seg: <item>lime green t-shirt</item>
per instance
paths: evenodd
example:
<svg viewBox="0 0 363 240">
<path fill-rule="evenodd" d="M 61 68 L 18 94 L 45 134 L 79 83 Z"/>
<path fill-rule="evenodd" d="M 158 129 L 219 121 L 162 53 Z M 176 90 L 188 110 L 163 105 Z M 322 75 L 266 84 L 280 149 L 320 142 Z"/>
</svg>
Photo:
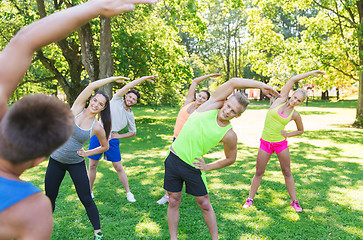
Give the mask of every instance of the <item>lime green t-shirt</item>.
<svg viewBox="0 0 363 240">
<path fill-rule="evenodd" d="M 285 137 L 280 134 L 281 130 L 284 130 L 285 126 L 289 123 L 292 117 L 294 110 L 291 112 L 289 116 L 285 116 L 281 114 L 279 110 L 285 103 L 282 104 L 268 111 L 265 119 L 264 128 L 262 134 L 262 139 L 269 142 L 280 142 L 286 139 L 285 138 Z"/>
<path fill-rule="evenodd" d="M 196 161 L 195 158 L 201 158 L 210 149 L 218 144 L 224 136 L 228 130 L 232 128 L 231 123 L 224 127 L 220 127 L 217 122 L 217 116 L 219 109 L 202 112 L 194 111 L 190 116 L 184 125 L 178 136 L 172 145 L 175 153 L 185 162 L 194 167 L 192 162 Z"/>
</svg>

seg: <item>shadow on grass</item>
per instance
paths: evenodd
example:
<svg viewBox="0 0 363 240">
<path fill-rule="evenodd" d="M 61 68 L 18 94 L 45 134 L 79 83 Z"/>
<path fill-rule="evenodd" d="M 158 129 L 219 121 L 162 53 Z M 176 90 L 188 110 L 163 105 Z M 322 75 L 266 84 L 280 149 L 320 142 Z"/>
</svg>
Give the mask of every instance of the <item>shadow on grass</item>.
<svg viewBox="0 0 363 240">
<path fill-rule="evenodd" d="M 317 139 L 329 139 L 336 143 L 333 147 L 320 147 L 307 143 L 301 142 L 291 147 L 292 170 L 296 185 L 297 195 L 304 210 L 300 214 L 295 213 L 289 205 L 290 201 L 284 182 L 278 161 L 276 157 L 272 157 L 267 166 L 266 172 L 256 196 L 254 206 L 246 210 L 229 200 L 225 202 L 218 201 L 214 206 L 216 210 L 220 204 L 220 209 L 215 211 L 223 223 L 219 225 L 220 232 L 230 233 L 224 239 L 252 238 L 281 239 L 285 238 L 290 239 L 362 239 L 362 210 L 354 207 L 354 203 L 349 200 L 349 190 L 358 191 L 362 183 L 362 166 L 356 158 L 342 155 L 343 150 L 339 147 L 339 143 L 362 144 L 362 136 L 360 131 L 353 132 L 349 131 L 339 131 L 340 136 L 337 135 L 338 131 L 318 131 L 308 133 L 308 138 Z M 247 158 L 230 167 L 232 171 L 236 169 L 240 170 L 241 174 L 238 182 L 249 185 L 254 172 L 246 174 L 251 166 L 251 157 Z M 238 234 L 231 235 L 230 226 L 236 225 L 236 219 L 239 223 Z M 242 205 L 248 196 L 249 188 L 242 189 L 242 198 L 240 204 Z M 226 214 L 226 209 L 235 209 Z M 231 194 L 235 196 L 234 189 Z M 232 191 L 223 189 L 227 192 Z"/>
<path fill-rule="evenodd" d="M 300 111 L 298 112 L 302 115 L 322 115 L 333 114 L 337 114 L 336 112 L 320 111 Z"/>
<path fill-rule="evenodd" d="M 362 184 L 362 166 L 356 158 L 345 155 L 340 143 L 356 145 L 363 147 L 362 132 L 353 130 L 341 131 L 313 131 L 304 133 L 304 139 L 326 141 L 332 144 L 321 147 L 310 142 L 299 142 L 291 145 L 292 172 L 296 183 L 297 195 L 304 210 L 298 214 L 290 206 L 290 201 L 277 158 L 273 156 L 267 166 L 266 172 L 256 196 L 254 205 L 249 209 L 241 208 L 248 195 L 251 180 L 254 174 L 257 150 L 238 143 L 238 154 L 236 162 L 228 167 L 207 173 L 208 185 L 210 189 L 210 198 L 217 217 L 220 239 L 359 239 L 363 237 L 362 223 L 362 211 L 353 205 L 351 191 L 358 191 Z M 106 239 L 169 239 L 166 214 L 167 204 L 159 205 L 155 203 L 164 193 L 163 189 L 164 161 L 171 142 L 177 109 L 164 108 L 159 111 L 139 108 L 135 111 L 137 128 L 137 137 L 121 140 L 120 146 L 123 164 L 128 177 L 131 191 L 135 194 L 137 202 L 129 203 L 126 199 L 126 194 L 111 164 L 106 161 L 101 161 L 98 168 L 98 173 L 94 188 L 95 198 L 100 214 L 102 229 Z M 92 235 L 92 228 L 83 207 L 77 198 L 72 181 L 67 174 L 61 186 L 54 215 L 55 224 L 52 239 L 85 239 Z M 209 239 L 209 232 L 204 222 L 202 214 L 193 197 L 183 191 L 178 234 L 179 239 Z M 32 169 L 26 174 L 34 184 L 43 188 L 46 162 L 39 167 Z M 219 145 L 209 151 L 223 153 L 223 146 Z M 206 159 L 213 162 L 219 158 L 218 157 Z"/>
</svg>

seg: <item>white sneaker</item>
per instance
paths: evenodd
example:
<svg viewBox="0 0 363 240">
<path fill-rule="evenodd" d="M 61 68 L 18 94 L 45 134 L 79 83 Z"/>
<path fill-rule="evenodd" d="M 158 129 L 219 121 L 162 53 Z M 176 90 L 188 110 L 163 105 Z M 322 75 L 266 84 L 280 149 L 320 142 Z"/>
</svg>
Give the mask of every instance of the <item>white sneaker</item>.
<svg viewBox="0 0 363 240">
<path fill-rule="evenodd" d="M 130 202 L 136 202 L 136 199 L 135 199 L 133 194 L 130 192 L 128 193 L 127 194 L 127 200 Z"/>
<path fill-rule="evenodd" d="M 169 197 L 165 195 L 161 198 L 161 199 L 156 202 L 161 205 L 161 204 L 165 204 L 165 203 L 169 202 Z"/>
</svg>

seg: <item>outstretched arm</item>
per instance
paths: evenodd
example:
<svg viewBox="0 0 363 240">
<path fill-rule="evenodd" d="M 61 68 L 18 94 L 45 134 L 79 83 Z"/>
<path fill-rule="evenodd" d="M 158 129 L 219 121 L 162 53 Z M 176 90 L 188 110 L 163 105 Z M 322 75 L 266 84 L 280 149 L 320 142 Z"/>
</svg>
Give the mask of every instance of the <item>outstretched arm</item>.
<svg viewBox="0 0 363 240">
<path fill-rule="evenodd" d="M 91 95 L 92 95 L 93 91 L 111 82 L 112 82 L 116 81 L 125 83 L 124 79 L 126 80 L 130 78 L 128 78 L 119 76 L 117 77 L 111 77 L 95 81 L 90 83 L 79 95 L 74 102 L 71 109 L 74 115 L 76 115 L 84 109 L 86 102 Z"/>
<path fill-rule="evenodd" d="M 211 95 L 210 101 L 214 102 L 223 101 L 229 96 L 232 94 L 235 89 L 257 88 L 260 88 L 265 95 L 269 97 L 275 96 L 276 97 L 280 97 L 279 93 L 270 86 L 264 83 L 249 79 L 237 78 L 232 78 L 217 88 L 215 92 Z"/>
<path fill-rule="evenodd" d="M 297 75 L 294 76 L 289 79 L 283 87 L 281 91 L 281 97 L 285 99 L 286 98 L 287 100 L 290 91 L 293 87 L 295 83 L 302 79 L 306 78 L 310 76 L 320 76 L 325 75 L 325 72 L 317 70 L 316 70 L 314 71 L 313 71 Z"/>
<path fill-rule="evenodd" d="M 211 77 L 217 77 L 223 75 L 221 74 L 215 73 L 213 74 L 205 75 L 194 79 L 192 82 L 192 83 L 189 88 L 187 96 L 186 101 L 185 101 L 183 106 L 187 105 L 188 104 L 194 100 L 195 95 L 195 91 L 198 84 L 207 79 Z"/>
<path fill-rule="evenodd" d="M 99 15 L 109 17 L 117 15 L 123 12 L 133 10 L 136 4 L 145 3 L 155 3 L 157 0 L 92 0 L 80 5 L 52 14 L 33 23 L 21 29 L 0 54 L 0 119 L 7 109 L 7 102 L 13 92 L 30 66 L 33 54 L 37 50 L 46 45 L 64 38 L 77 28 Z"/>
<path fill-rule="evenodd" d="M 132 81 L 127 84 L 119 90 L 117 91 L 115 95 L 119 96 L 117 97 L 121 97 L 123 96 L 131 89 L 137 85 L 143 82 L 144 81 L 148 81 L 152 83 L 153 83 L 153 79 L 158 77 L 157 75 L 154 75 L 150 76 L 145 76 L 138 79 Z"/>
</svg>

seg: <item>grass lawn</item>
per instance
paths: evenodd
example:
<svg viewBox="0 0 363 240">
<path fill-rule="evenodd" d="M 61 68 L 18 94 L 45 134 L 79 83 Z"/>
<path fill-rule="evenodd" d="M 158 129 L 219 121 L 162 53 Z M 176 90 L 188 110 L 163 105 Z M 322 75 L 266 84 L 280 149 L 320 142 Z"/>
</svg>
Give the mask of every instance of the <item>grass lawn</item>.
<svg viewBox="0 0 363 240">
<path fill-rule="evenodd" d="M 208 184 L 210 191 L 210 198 L 217 217 L 220 239 L 363 239 L 363 130 L 340 125 L 323 129 L 309 130 L 290 143 L 292 166 L 298 197 L 303 208 L 303 213 L 296 213 L 290 206 L 290 201 L 276 156 L 272 157 L 268 165 L 260 187 L 255 198 L 255 204 L 249 209 L 243 209 L 242 206 L 248 194 L 250 183 L 254 173 L 255 163 L 258 148 L 239 142 L 237 160 L 232 166 L 207 173 Z M 126 199 L 126 194 L 111 164 L 105 160 L 100 162 L 94 188 L 95 198 L 100 214 L 102 229 L 106 240 L 141 239 L 168 239 L 169 235 L 166 215 L 167 205 L 159 205 L 155 202 L 164 194 L 163 186 L 163 162 L 172 140 L 172 132 L 179 108 L 163 107 L 155 109 L 141 106 L 133 107 L 136 117 L 137 133 L 136 137 L 120 141 L 123 163 L 128 176 L 131 190 L 135 195 L 137 202 L 129 203 Z M 71 239 L 92 239 L 93 230 L 82 204 L 76 200 L 77 194 L 68 173 L 61 186 L 54 215 L 54 229 L 52 239 L 56 240 Z M 180 239 L 190 240 L 211 239 L 201 213 L 193 197 L 185 194 L 183 189 L 178 235 Z M 316 103 L 312 100 L 311 106 L 303 109 L 302 115 L 309 116 L 308 121 L 319 121 L 319 116 L 332 112 L 334 105 L 340 108 L 352 108 L 352 119 L 354 120 L 354 103 L 349 101 L 341 103 Z M 47 162 L 43 162 L 40 167 L 28 170 L 22 177 L 44 190 L 44 178 Z M 207 161 L 217 160 L 223 152 L 223 147 L 219 145 L 209 152 L 217 154 L 207 154 Z M 250 106 L 251 114 L 266 110 L 266 106 Z M 260 136 L 256 135 L 249 137 L 258 140 Z"/>
</svg>

